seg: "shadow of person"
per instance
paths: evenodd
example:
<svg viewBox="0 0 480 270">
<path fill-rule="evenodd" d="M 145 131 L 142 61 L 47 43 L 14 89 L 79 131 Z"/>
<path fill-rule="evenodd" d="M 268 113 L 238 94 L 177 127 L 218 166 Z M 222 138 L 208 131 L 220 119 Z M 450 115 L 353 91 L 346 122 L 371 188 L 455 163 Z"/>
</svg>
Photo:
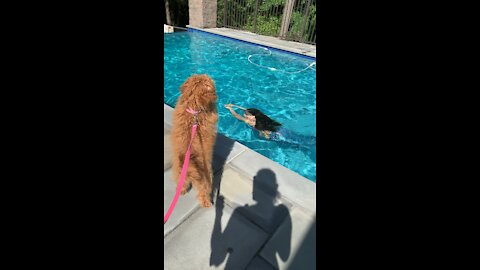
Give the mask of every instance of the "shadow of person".
<svg viewBox="0 0 480 270">
<path fill-rule="evenodd" d="M 297 252 L 296 250 L 296 255 L 292 256 L 288 269 L 291 270 L 301 269 L 304 270 L 317 269 L 316 250 L 316 216 L 314 221 L 311 225 L 301 244 L 299 246 Z"/>
<path fill-rule="evenodd" d="M 221 134 L 217 134 L 216 141 L 214 147 L 214 156 L 212 160 L 213 175 L 212 184 L 211 201 L 214 202 L 219 192 L 221 181 L 225 164 L 227 163 L 227 159 L 231 152 L 233 148 L 235 141 Z"/>
<path fill-rule="evenodd" d="M 212 231 L 210 266 L 220 267 L 227 260 L 224 269 L 228 270 L 241 269 L 245 269 L 257 255 L 261 252 L 262 257 L 261 261 L 267 260 L 270 265 L 277 269 L 279 268 L 277 258 L 277 254 L 280 259 L 285 262 L 289 259 L 291 251 L 291 245 L 292 223 L 288 208 L 277 200 L 278 194 L 278 186 L 275 175 L 270 169 L 261 169 L 253 179 L 253 186 L 252 197 L 255 202 L 251 205 L 236 208 L 227 222 L 226 226 L 222 229 L 222 217 L 225 205 L 225 200 L 222 196 L 218 196 L 216 202 L 216 213 L 213 232 Z M 245 223 L 250 223 L 250 226 L 256 228 L 261 227 L 263 238 L 256 234 L 248 235 L 244 235 L 246 226 Z M 271 245 L 262 251 L 261 250 L 279 228 L 281 233 L 276 234 L 278 245 Z"/>
</svg>

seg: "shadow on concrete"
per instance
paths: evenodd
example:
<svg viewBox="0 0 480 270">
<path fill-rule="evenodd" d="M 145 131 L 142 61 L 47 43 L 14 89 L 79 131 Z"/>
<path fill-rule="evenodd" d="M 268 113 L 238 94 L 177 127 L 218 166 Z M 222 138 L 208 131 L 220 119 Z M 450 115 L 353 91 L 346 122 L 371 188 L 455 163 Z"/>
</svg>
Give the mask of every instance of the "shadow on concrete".
<svg viewBox="0 0 480 270">
<path fill-rule="evenodd" d="M 278 186 L 274 172 L 268 169 L 261 169 L 253 179 L 253 186 L 252 197 L 256 204 L 236 208 L 233 212 L 225 228 L 222 228 L 222 216 L 225 202 L 223 196 L 218 196 L 215 204 L 216 210 L 216 214 L 213 232 L 212 231 L 210 266 L 220 266 L 227 259 L 225 270 L 244 269 L 248 265 L 255 255 L 248 257 L 241 252 L 247 249 L 258 249 L 255 251 L 257 255 L 266 242 L 268 242 L 274 231 L 282 225 L 282 244 L 262 251 L 262 255 L 268 258 L 274 258 L 275 262 L 269 261 L 275 269 L 278 269 L 277 253 L 283 262 L 289 259 L 291 251 L 291 245 L 292 223 L 290 214 L 288 209 L 284 204 L 275 205 L 275 199 L 278 195 Z M 237 231 L 243 227 L 232 221 L 254 217 L 258 217 L 266 213 L 268 217 L 266 221 L 260 223 L 260 227 L 270 235 L 262 246 L 252 247 L 245 247 L 243 242 L 235 242 L 229 241 L 241 232 Z M 269 187 L 265 186 L 262 182 L 269 178 Z M 249 222 L 259 224 L 253 219 Z M 239 261 L 246 265 L 239 265 Z M 239 214 L 241 217 L 236 218 Z"/>
<path fill-rule="evenodd" d="M 224 167 L 227 162 L 228 157 L 233 148 L 235 141 L 232 140 L 220 134 L 217 134 L 216 142 L 214 148 L 213 168 L 214 174 L 212 182 L 212 188 L 211 199 L 213 203 L 220 190 L 220 186 L 223 173 Z"/>
<path fill-rule="evenodd" d="M 300 269 L 304 270 L 317 269 L 316 252 L 316 217 L 315 220 L 310 228 L 303 241 L 292 260 L 291 265 L 287 268 L 290 270 L 295 270 Z"/>
</svg>

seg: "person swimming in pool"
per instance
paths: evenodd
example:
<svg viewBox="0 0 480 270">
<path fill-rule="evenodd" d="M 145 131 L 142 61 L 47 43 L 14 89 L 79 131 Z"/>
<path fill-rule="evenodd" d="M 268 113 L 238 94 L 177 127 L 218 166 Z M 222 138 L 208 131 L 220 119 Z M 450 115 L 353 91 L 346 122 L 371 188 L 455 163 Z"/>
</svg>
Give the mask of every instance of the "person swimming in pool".
<svg viewBox="0 0 480 270">
<path fill-rule="evenodd" d="M 298 134 L 292 131 L 285 128 L 279 123 L 277 121 L 273 120 L 267 116 L 259 110 L 254 108 L 245 108 L 232 104 L 226 104 L 225 106 L 231 113 L 235 118 L 244 122 L 248 125 L 252 127 L 259 132 L 259 135 L 266 139 L 281 142 L 286 142 L 288 143 L 306 146 L 311 146 L 316 144 L 316 136 L 307 136 Z M 235 107 L 244 111 L 244 115 L 243 117 L 235 112 L 236 111 L 232 108 Z"/>
</svg>

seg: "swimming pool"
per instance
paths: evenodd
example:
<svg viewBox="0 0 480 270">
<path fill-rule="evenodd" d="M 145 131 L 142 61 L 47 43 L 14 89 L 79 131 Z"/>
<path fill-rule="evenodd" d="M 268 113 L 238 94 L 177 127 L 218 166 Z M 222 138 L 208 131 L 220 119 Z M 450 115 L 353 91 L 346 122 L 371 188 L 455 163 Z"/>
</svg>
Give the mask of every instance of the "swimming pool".
<svg viewBox="0 0 480 270">
<path fill-rule="evenodd" d="M 249 108 L 257 108 L 273 119 L 281 123 L 286 128 L 304 135 L 316 135 L 316 78 L 315 65 L 310 66 L 315 59 L 299 56 L 276 50 L 267 50 L 260 46 L 234 40 L 196 31 L 192 31 L 164 34 L 164 103 L 174 107 L 179 95 L 179 87 L 191 74 L 208 74 L 215 82 L 218 98 L 218 109 L 219 115 L 218 132 L 236 141 L 313 181 L 316 182 L 316 146 L 309 148 L 266 140 L 259 137 L 257 133 L 243 123 L 233 117 L 224 105 L 230 103 Z"/>
</svg>

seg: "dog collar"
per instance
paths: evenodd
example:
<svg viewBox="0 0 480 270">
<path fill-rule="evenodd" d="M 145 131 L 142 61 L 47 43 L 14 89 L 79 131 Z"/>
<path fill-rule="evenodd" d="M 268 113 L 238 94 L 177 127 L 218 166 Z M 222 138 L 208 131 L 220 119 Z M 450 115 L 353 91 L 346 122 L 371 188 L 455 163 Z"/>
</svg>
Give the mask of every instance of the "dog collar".
<svg viewBox="0 0 480 270">
<path fill-rule="evenodd" d="M 187 108 L 186 111 L 194 115 L 196 115 L 201 111 L 196 111 L 190 108 Z"/>
<path fill-rule="evenodd" d="M 196 111 L 190 108 L 187 108 L 186 111 L 191 114 L 193 115 L 194 119 L 194 125 L 198 125 L 198 123 L 197 114 L 201 112 L 200 111 Z"/>
</svg>

